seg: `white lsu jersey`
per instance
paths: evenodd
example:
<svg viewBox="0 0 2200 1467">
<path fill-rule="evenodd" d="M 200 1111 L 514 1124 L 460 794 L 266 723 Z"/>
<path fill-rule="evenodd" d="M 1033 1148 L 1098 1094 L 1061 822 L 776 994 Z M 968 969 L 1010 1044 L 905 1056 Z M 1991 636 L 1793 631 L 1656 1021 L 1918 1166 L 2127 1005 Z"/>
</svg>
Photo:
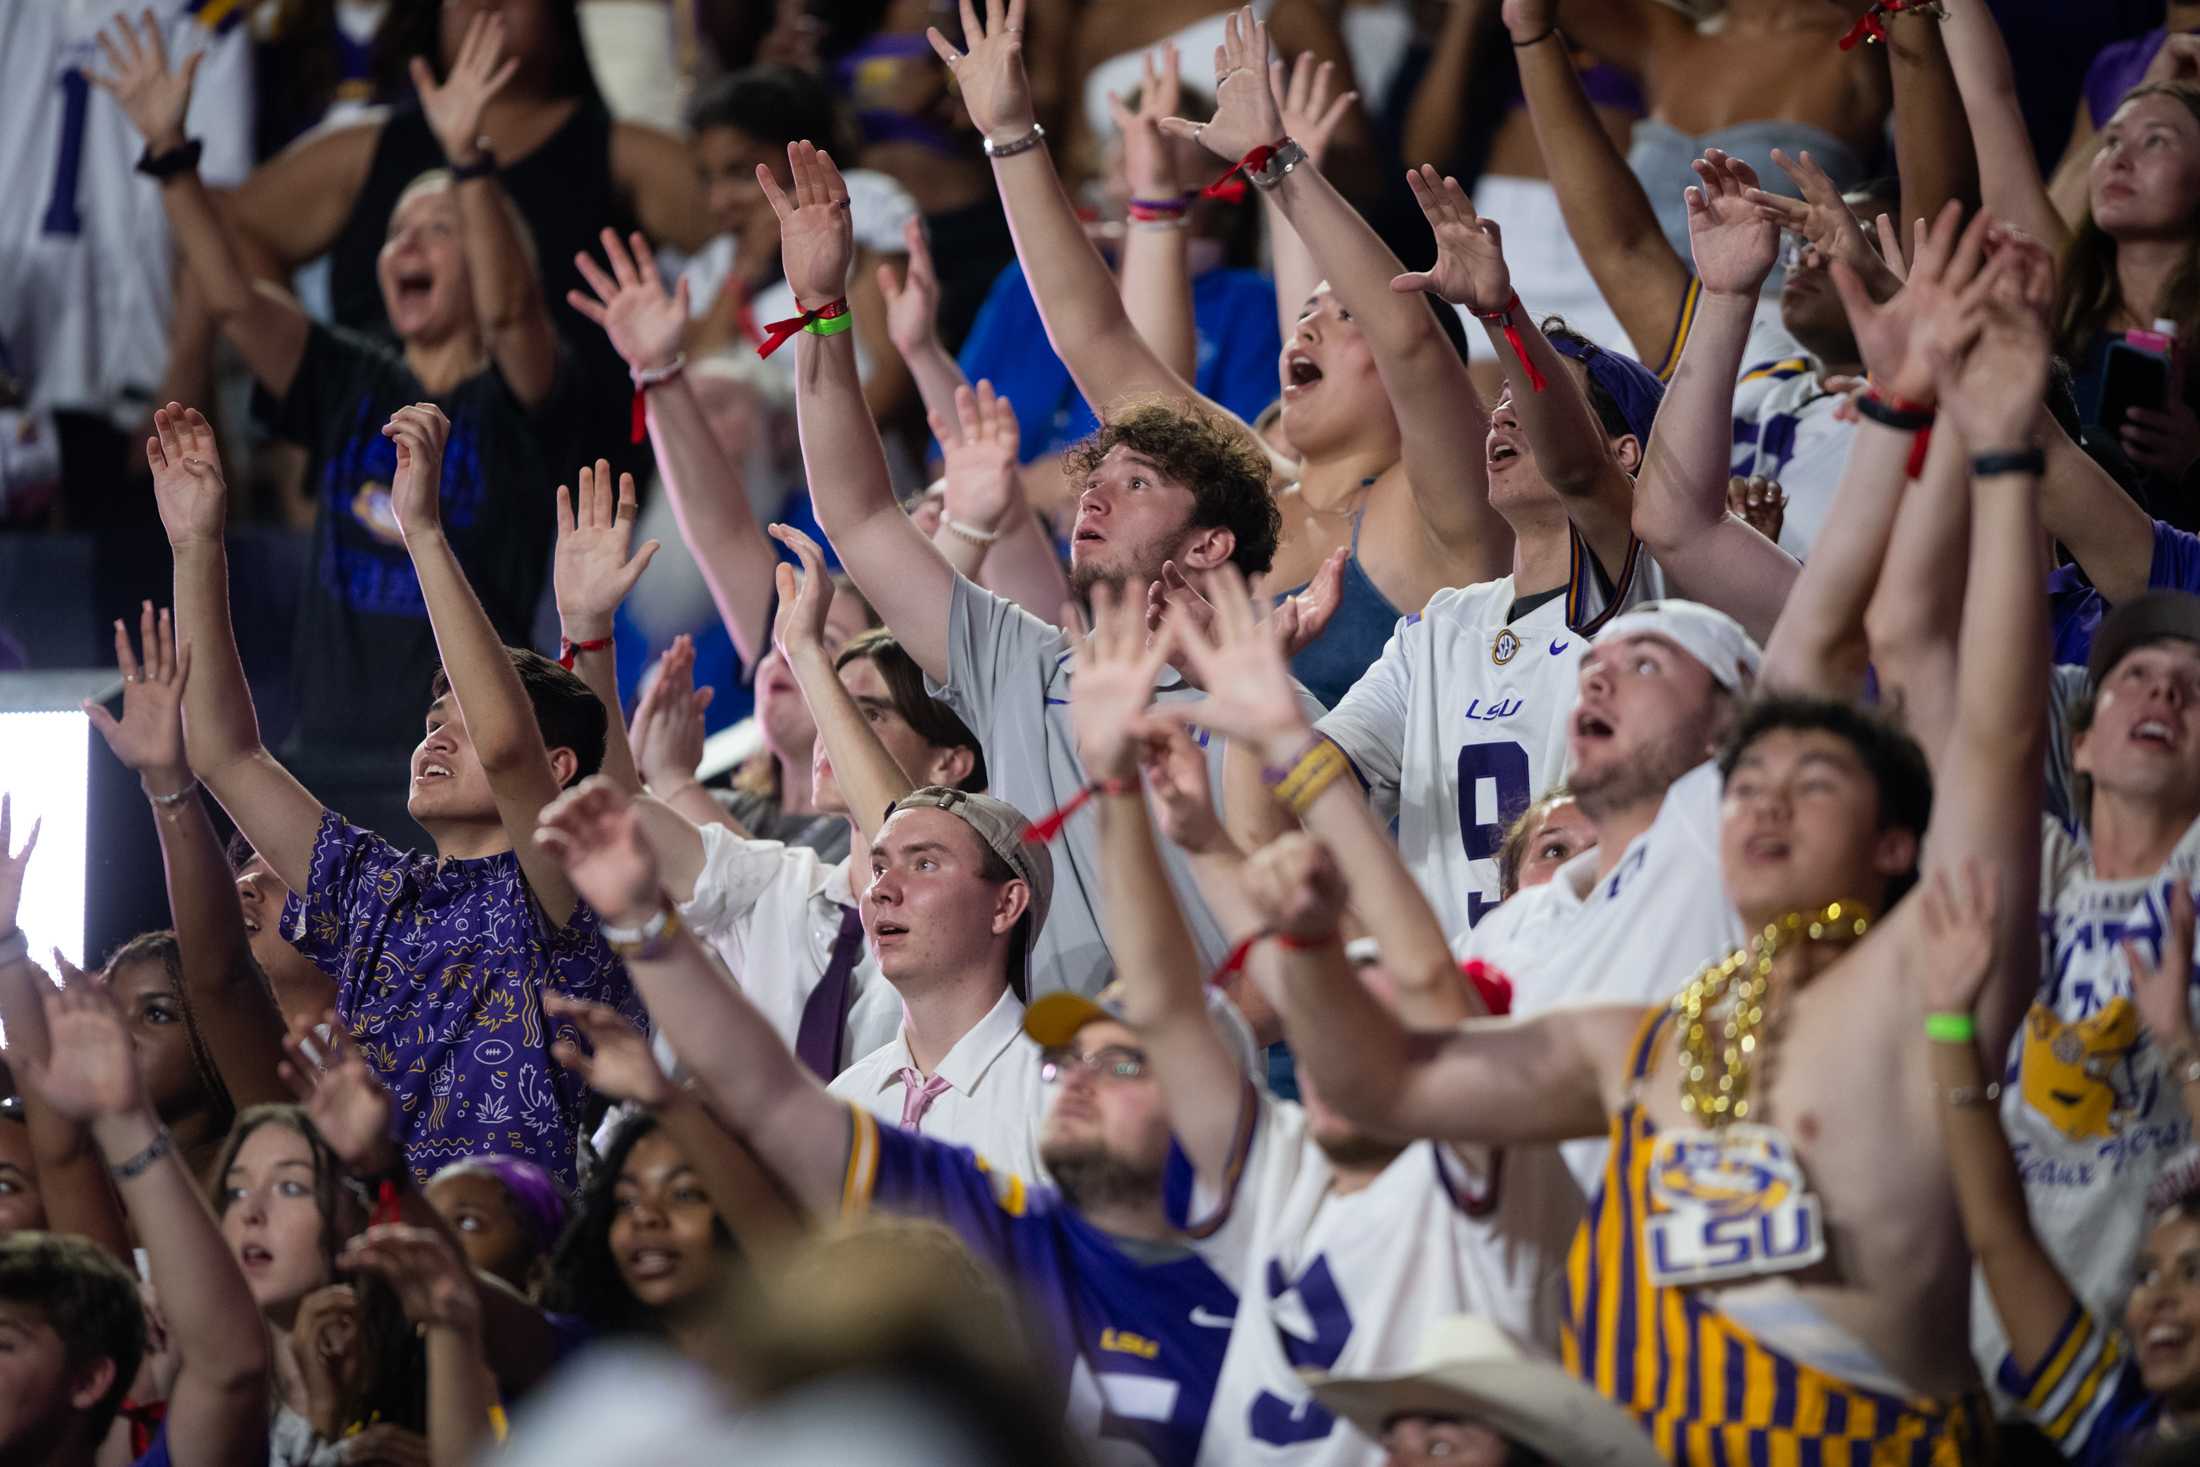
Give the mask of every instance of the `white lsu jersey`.
<svg viewBox="0 0 2200 1467">
<path fill-rule="evenodd" d="M 124 7 L 102 0 L 13 0 L 0 6 L 0 57 L 6 57 L 11 85 L 0 93 L 0 197 L 12 198 L 11 223 L 0 227 L 0 346 L 10 371 L 25 383 L 30 412 L 43 415 L 58 409 L 101 413 L 125 427 L 147 412 L 164 370 L 171 297 L 171 250 L 157 183 L 133 170 L 145 146 L 114 99 L 90 84 L 88 72 L 107 69 L 96 39 Z M 228 186 L 250 169 L 253 89 L 247 0 L 150 0 L 174 66 L 203 50 L 185 130 L 203 146 L 199 172 L 211 186 Z M 133 19 L 147 6 L 126 7 Z"/>
<path fill-rule="evenodd" d="M 1300 1374 L 1304 1369 L 1367 1376 L 1410 1369 L 1428 1322 L 1464 1312 L 1493 1319 L 1527 1346 L 1555 1359 L 1566 1249 L 1583 1212 L 1582 1196 L 1550 1147 L 1498 1152 L 1489 1177 L 1474 1176 L 1449 1150 L 1424 1139 L 1407 1146 L 1366 1188 L 1342 1195 L 1333 1190 L 1334 1167 L 1311 1138 L 1304 1108 L 1259 1091 L 1249 1139 L 1230 1195 L 1217 1198 L 1195 1188 L 1183 1154 L 1171 1152 L 1168 1187 L 1172 1220 L 1184 1222 L 1202 1255 L 1241 1299 L 1198 1455 L 1203 1467 L 1286 1461 L 1297 1467 L 1378 1467 L 1385 1457 L 1379 1445 L 1314 1401 Z"/>
<path fill-rule="evenodd" d="M 1571 587 L 1509 622 L 1518 594 L 1512 577 L 1438 592 L 1421 612 L 1403 618 L 1378 659 L 1316 727 L 1349 758 L 1380 818 L 1396 821 L 1400 853 L 1450 936 L 1464 933 L 1499 903 L 1498 854 L 1508 828 L 1527 806 L 1562 780 L 1566 765 L 1568 719 L 1578 698 L 1578 667 L 1589 636 L 1619 611 L 1662 594 L 1663 575 L 1636 541 L 1616 583 L 1603 576 L 1575 535 Z M 1415 799 L 1401 802 L 1400 788 L 1415 790 Z"/>
<path fill-rule="evenodd" d="M 2126 940 L 2154 960 L 2167 927 L 2170 895 L 2179 882 L 2193 890 L 2200 867 L 2200 821 L 2188 828 L 2163 867 L 2147 877 L 2111 881 L 2095 877 L 2085 848 L 2052 819 L 2043 819 L 2041 910 L 2043 941 L 2041 987 L 2012 1040 L 2002 1084 L 2001 1117 L 2021 1178 L 2034 1229 L 2086 1309 L 2099 1319 L 2119 1319 L 2132 1279 L 2131 1266 L 2147 1225 L 2147 1193 L 2166 1168 L 2191 1146 L 2192 1132 L 2180 1086 L 2134 1005 Z M 1986 1380 L 1994 1381 L 2007 1341 L 1981 1281 L 1974 1284 L 1973 1346 Z"/>
</svg>

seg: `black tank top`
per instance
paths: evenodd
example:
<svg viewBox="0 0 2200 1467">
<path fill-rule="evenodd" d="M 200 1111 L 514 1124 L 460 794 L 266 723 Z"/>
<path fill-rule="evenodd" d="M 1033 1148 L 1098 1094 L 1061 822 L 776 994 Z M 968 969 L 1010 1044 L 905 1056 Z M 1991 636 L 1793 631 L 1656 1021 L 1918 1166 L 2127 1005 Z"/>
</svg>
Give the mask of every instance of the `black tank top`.
<svg viewBox="0 0 2200 1467">
<path fill-rule="evenodd" d="M 586 459 L 602 456 L 642 477 L 647 450 L 628 443 L 629 384 L 626 369 L 601 329 L 572 310 L 565 300 L 568 289 L 586 289 L 572 262 L 576 252 L 598 253 L 598 232 L 607 225 L 626 235 L 635 227 L 632 213 L 614 185 L 611 166 L 612 119 L 600 101 L 582 101 L 563 125 L 524 158 L 500 160 L 499 180 L 527 223 L 542 271 L 545 297 L 576 377 L 573 400 L 581 411 L 579 450 Z M 385 336 L 391 334 L 375 266 L 397 198 L 415 177 L 448 164 L 415 100 L 394 109 L 381 130 L 370 169 L 350 215 L 330 252 L 332 303 L 337 324 Z M 569 465 L 552 467 L 555 475 L 571 474 Z"/>
</svg>

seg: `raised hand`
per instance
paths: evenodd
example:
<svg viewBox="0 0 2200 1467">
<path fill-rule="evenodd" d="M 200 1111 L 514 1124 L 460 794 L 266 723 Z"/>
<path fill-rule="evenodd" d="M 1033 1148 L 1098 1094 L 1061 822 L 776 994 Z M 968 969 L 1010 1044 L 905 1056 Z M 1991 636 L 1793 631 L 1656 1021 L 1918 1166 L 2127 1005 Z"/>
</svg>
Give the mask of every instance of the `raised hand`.
<svg viewBox="0 0 2200 1467">
<path fill-rule="evenodd" d="M 2200 83 L 2200 37 L 2188 34 L 2172 34 L 2167 36 L 2146 69 L 2140 85 L 2168 82 Z"/>
<path fill-rule="evenodd" d="M 905 223 L 904 234 L 908 265 L 902 272 L 883 262 L 877 269 L 877 282 L 886 305 L 888 335 L 895 348 L 908 358 L 937 344 L 937 316 L 940 288 L 921 216 L 912 215 Z"/>
<path fill-rule="evenodd" d="M 1730 477 L 1727 495 L 1728 510 L 1768 539 L 1776 542 L 1784 524 L 1785 496 L 1781 485 L 1762 476 L 1737 476 Z"/>
<path fill-rule="evenodd" d="M 1270 79 L 1268 30 L 1248 6 L 1230 13 L 1226 19 L 1224 41 L 1217 49 L 1216 109 L 1211 120 L 1203 125 L 1172 116 L 1158 124 L 1169 135 L 1192 139 L 1233 164 L 1255 147 L 1278 142 L 1285 135 L 1280 110 Z"/>
<path fill-rule="evenodd" d="M 676 637 L 659 662 L 658 672 L 638 704 L 628 736 L 639 772 L 650 791 L 661 799 L 695 781 L 706 738 L 705 711 L 714 697 L 714 688 L 694 688 L 693 675 L 695 660 L 692 638 L 685 634 Z"/>
<path fill-rule="evenodd" d="M 1688 225 L 1696 272 L 1707 293 L 1755 297 L 1778 258 L 1780 230 L 1749 197 L 1759 182 L 1751 166 L 1715 148 L 1691 164 L 1699 181 L 1685 192 Z"/>
<path fill-rule="evenodd" d="M 81 706 L 118 760 L 144 779 L 157 779 L 161 787 L 154 793 L 171 793 L 189 780 L 182 724 L 182 700 L 189 667 L 189 647 L 177 652 L 170 610 L 163 608 L 156 614 L 151 600 L 142 604 L 139 636 L 145 651 L 142 665 L 123 622 L 117 619 L 114 630 L 117 664 L 123 678 L 123 716 L 118 722 L 102 704 L 87 699 Z"/>
<path fill-rule="evenodd" d="M 1437 260 L 1429 270 L 1399 274 L 1391 282 L 1391 290 L 1399 293 L 1432 292 L 1444 300 L 1483 315 L 1504 311 L 1514 295 L 1498 223 L 1478 215 L 1469 197 L 1454 177 L 1441 177 L 1431 165 L 1408 171 L 1407 181 L 1435 237 Z"/>
<path fill-rule="evenodd" d="M 19 1079 L 52 1110 L 69 1121 L 82 1124 L 137 1113 L 147 1104 L 122 1010 L 105 987 L 62 965 L 69 984 L 58 991 L 41 983 L 41 998 L 49 1039 L 48 1056 L 42 1063 L 19 1051 L 11 1056 Z"/>
<path fill-rule="evenodd" d="M 758 165 L 756 178 L 781 225 L 781 269 L 800 306 L 811 309 L 844 298 L 854 247 L 848 194 L 844 181 L 829 156 L 806 140 L 787 145 L 794 196 L 782 191 L 766 165 Z"/>
<path fill-rule="evenodd" d="M 959 0 L 961 28 L 968 52 L 958 51 L 935 26 L 926 30 L 927 39 L 953 75 L 957 89 L 976 129 L 997 142 L 1006 143 L 1028 134 L 1036 120 L 1022 54 L 1025 0 L 985 0 L 985 17 L 982 26 L 971 0 Z"/>
<path fill-rule="evenodd" d="M 42 819 L 33 822 L 22 847 L 18 850 L 11 845 L 12 827 L 11 797 L 0 793 L 0 935 L 17 931 L 17 916 L 30 858 L 36 847 L 42 825 Z"/>
<path fill-rule="evenodd" d="M 1103 583 L 1092 588 L 1092 627 L 1086 632 L 1082 613 L 1072 606 L 1064 614 L 1072 635 L 1072 724 L 1080 758 L 1096 778 L 1123 780 L 1136 777 L 1140 750 L 1147 736 L 1147 711 L 1152 703 L 1155 680 L 1170 651 L 1167 637 L 1148 642 L 1141 604 Z"/>
<path fill-rule="evenodd" d="M 798 654 L 819 651 L 825 647 L 828 618 L 834 593 L 821 546 L 801 531 L 784 523 L 768 526 L 768 534 L 795 554 L 800 562 L 800 573 L 782 561 L 774 571 L 777 602 L 773 630 L 774 643 L 792 667 Z"/>
<path fill-rule="evenodd" d="M 928 415 L 932 430 L 942 447 L 944 463 L 944 515 L 959 524 L 985 533 L 1001 528 L 1020 498 L 1020 429 L 1010 399 L 996 394 L 989 380 L 981 379 L 975 391 L 966 385 L 955 389 L 956 423 L 950 424 L 937 415 Z"/>
<path fill-rule="evenodd" d="M 278 1065 L 278 1074 L 304 1108 L 321 1136 L 350 1171 L 359 1176 L 387 1175 L 401 1167 L 403 1159 L 392 1129 L 394 1106 L 391 1097 L 331 1009 L 315 1023 L 301 1016 L 292 1020 L 283 1044 L 287 1059 Z"/>
<path fill-rule="evenodd" d="M 1246 897 L 1263 919 L 1265 930 L 1303 939 L 1318 939 L 1336 936 L 1346 905 L 1346 883 L 1328 847 L 1310 835 L 1294 830 L 1253 852 L 1244 863 L 1242 880 Z"/>
<path fill-rule="evenodd" d="M 657 370 L 670 365 L 679 352 L 690 314 L 688 283 L 682 278 L 670 293 L 666 290 L 646 239 L 637 231 L 623 244 L 615 231 L 605 228 L 600 234 L 609 274 L 586 252 L 575 254 L 574 263 L 594 294 L 569 289 L 566 299 L 576 311 L 604 329 L 618 355 L 635 371 Z"/>
<path fill-rule="evenodd" d="M 1125 173 L 1133 198 L 1153 200 L 1176 198 L 1182 187 L 1171 147 L 1160 130 L 1160 121 L 1174 115 L 1181 106 L 1178 51 L 1172 43 L 1166 43 L 1157 51 L 1147 51 L 1142 58 L 1142 74 L 1137 109 L 1131 109 L 1113 92 L 1107 98 L 1111 118 L 1123 141 Z"/>
<path fill-rule="evenodd" d="M 1928 229 L 1924 221 L 1916 221 L 1904 289 L 1886 303 L 1875 302 L 1861 278 L 1842 261 L 1833 261 L 1831 274 L 1871 378 L 1904 402 L 1929 405 L 1935 400 L 1939 379 L 1932 356 L 1915 338 L 1921 326 L 1941 312 L 1955 308 L 1957 294 L 1972 282 L 1983 262 L 1990 219 L 1983 212 L 1963 227 L 1961 204 L 1952 200 Z"/>
<path fill-rule="evenodd" d="M 409 67 L 424 117 L 448 160 L 455 164 L 471 164 L 480 158 L 481 120 L 487 105 L 518 71 L 519 58 L 503 58 L 505 23 L 500 11 L 476 12 L 466 29 L 446 80 L 439 86 L 425 57 L 414 56 Z"/>
<path fill-rule="evenodd" d="M 408 1322 L 420 1330 L 446 1329 L 471 1338 L 479 1332 L 481 1321 L 480 1298 L 471 1273 L 448 1238 L 434 1229 L 398 1223 L 387 1223 L 374 1226 L 350 1240 L 336 1261 L 342 1270 L 377 1274 L 390 1285 Z"/>
<path fill-rule="evenodd" d="M 1336 131 L 1359 98 L 1357 91 L 1335 92 L 1336 65 L 1332 61 L 1318 60 L 1313 52 L 1302 52 L 1287 73 L 1283 60 L 1270 62 L 1270 87 L 1276 98 L 1283 132 L 1305 148 L 1312 163 L 1319 168 Z"/>
<path fill-rule="evenodd" d="M 226 487 L 212 426 L 198 410 L 172 402 L 154 412 L 155 435 L 146 441 L 146 455 L 152 474 L 157 510 L 172 548 L 221 540 L 226 509 Z"/>
<path fill-rule="evenodd" d="M 2181 878 L 2174 881 L 2158 958 L 2149 963 L 2139 942 L 2127 939 L 2123 945 L 2132 977 L 2133 1000 L 2141 1020 L 2155 1043 L 2171 1054 L 2181 1051 L 2190 1058 L 2200 1047 L 2191 1019 L 2189 992 L 2195 941 L 2195 905 L 2189 885 Z"/>
<path fill-rule="evenodd" d="M 1265 614 L 1265 622 L 1287 662 L 1323 633 L 1341 602 L 1344 570 L 1349 556 L 1349 547 L 1339 547 L 1323 562 L 1305 588 L 1281 599 Z M 1164 561 L 1160 578 L 1149 585 L 1146 614 L 1149 633 L 1158 638 L 1171 616 L 1183 618 L 1202 629 L 1212 627 L 1214 605 L 1186 579 L 1174 560 Z M 1188 685 L 1199 687 L 1197 671 L 1179 667 L 1179 674 Z"/>
<path fill-rule="evenodd" d="M 587 1048 L 571 1039 L 558 1039 L 551 1050 L 558 1064 L 573 1072 L 592 1089 L 611 1100 L 655 1109 L 673 1100 L 678 1091 L 657 1062 L 648 1039 L 612 1008 L 553 992 L 544 993 L 544 1010 L 555 1018 L 568 1020 L 587 1042 Z"/>
<path fill-rule="evenodd" d="M 1188 664 L 1207 694 L 1203 701 L 1181 706 L 1182 717 L 1208 731 L 1245 742 L 1249 748 L 1287 760 L 1308 737 L 1308 721 L 1301 706 L 1282 651 L 1274 635 L 1257 617 L 1241 575 L 1227 563 L 1208 574 L 1207 597 L 1216 610 L 1211 627 L 1201 627 L 1190 618 L 1171 615 L 1170 624 L 1180 665 Z"/>
<path fill-rule="evenodd" d="M 1886 300 L 1901 288 L 1901 278 L 1891 270 L 1870 243 L 1833 181 L 1805 150 L 1795 159 L 1776 147 L 1771 154 L 1773 162 L 1793 181 L 1804 196 L 1800 199 L 1774 194 L 1754 186 L 1744 190 L 1744 197 L 1766 222 L 1799 236 L 1826 261 L 1841 260 L 1858 273 L 1875 299 Z"/>
<path fill-rule="evenodd" d="M 422 402 L 397 410 L 381 431 L 395 443 L 397 464 L 391 489 L 391 504 L 401 535 L 408 539 L 441 532 L 439 490 L 444 449 L 450 424 L 442 410 L 431 402 Z"/>
<path fill-rule="evenodd" d="M 1182 724 L 1157 715 L 1147 719 L 1147 734 L 1140 748 L 1138 766 L 1162 832 L 1173 843 L 1194 855 L 1212 850 L 1227 840 L 1212 794 L 1206 754 Z"/>
<path fill-rule="evenodd" d="M 1934 371 L 1940 405 L 1975 454 L 2005 452 L 2027 447 L 2049 372 L 2052 345 L 2045 316 L 1997 291 L 1996 274 L 2016 267 L 2000 261 L 1973 280 L 1951 304 L 1938 310 L 1923 344 L 1925 355 Z"/>
<path fill-rule="evenodd" d="M 557 491 L 557 536 L 553 567 L 555 598 L 565 639 L 577 642 L 601 639 L 612 635 L 614 614 L 661 546 L 653 539 L 628 556 L 638 505 L 633 475 L 621 473 L 614 500 L 609 462 L 599 459 L 592 470 L 584 466 L 579 473 L 577 494 L 561 484 Z"/>
<path fill-rule="evenodd" d="M 579 895 L 607 922 L 629 926 L 645 922 L 661 908 L 656 856 L 643 838 L 628 794 L 599 774 L 568 790 L 542 812 L 535 840 L 562 864 Z"/>
<path fill-rule="evenodd" d="M 112 27 L 98 33 L 98 43 L 109 69 L 105 74 L 86 71 L 89 81 L 115 97 L 131 124 L 155 154 L 170 151 L 186 142 L 184 126 L 196 73 L 205 53 L 195 49 L 176 70 L 170 67 L 159 17 L 148 7 L 134 26 L 128 16 L 118 14 Z"/>
<path fill-rule="evenodd" d="M 1955 873 L 1942 866 L 1925 878 L 1919 894 L 1925 944 L 1917 974 L 1928 1012 L 1972 1013 L 1990 973 L 1997 948 L 1998 885 L 1980 862 L 1970 858 Z"/>
</svg>

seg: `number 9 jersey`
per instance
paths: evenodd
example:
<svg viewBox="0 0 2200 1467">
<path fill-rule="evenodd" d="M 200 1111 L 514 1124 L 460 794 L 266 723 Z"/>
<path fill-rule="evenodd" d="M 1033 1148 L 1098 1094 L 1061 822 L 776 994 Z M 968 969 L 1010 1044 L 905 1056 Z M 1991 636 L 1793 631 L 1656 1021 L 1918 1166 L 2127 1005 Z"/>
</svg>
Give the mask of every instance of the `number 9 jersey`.
<svg viewBox="0 0 2200 1467">
<path fill-rule="evenodd" d="M 1567 766 L 1568 720 L 1578 697 L 1578 667 L 1590 634 L 1626 607 L 1658 596 L 1662 576 L 1639 542 L 1630 542 L 1630 555 L 1616 586 L 1605 581 L 1578 535 L 1573 535 L 1573 585 L 1521 601 L 1512 577 L 1438 592 L 1421 612 L 1403 618 L 1378 659 L 1316 727 L 1350 758 L 1379 817 L 1396 821 L 1401 855 L 1453 939 L 1499 904 L 1498 852 L 1510 825 L 1532 802 L 1561 781 Z M 1413 789 L 1416 798 L 1401 802 L 1400 787 Z"/>
</svg>

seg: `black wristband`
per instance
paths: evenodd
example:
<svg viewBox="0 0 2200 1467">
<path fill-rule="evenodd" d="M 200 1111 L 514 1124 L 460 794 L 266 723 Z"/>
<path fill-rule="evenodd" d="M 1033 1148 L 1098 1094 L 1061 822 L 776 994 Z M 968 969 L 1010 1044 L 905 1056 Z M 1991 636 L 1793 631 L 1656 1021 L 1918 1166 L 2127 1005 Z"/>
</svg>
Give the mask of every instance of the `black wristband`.
<svg viewBox="0 0 2200 1467">
<path fill-rule="evenodd" d="M 1521 49 L 1533 46 L 1560 34 L 1560 26 L 1555 22 L 1543 32 L 1527 40 L 1511 40 L 1511 45 L 1516 49 Z"/>
<path fill-rule="evenodd" d="M 196 170 L 203 150 L 202 140 L 189 138 L 183 143 L 164 152 L 156 154 L 149 143 L 135 166 L 137 172 L 161 181 L 183 173 Z"/>
<path fill-rule="evenodd" d="M 498 162 L 493 152 L 484 144 L 477 147 L 477 157 L 470 163 L 453 162 L 449 166 L 449 171 L 454 182 L 462 182 L 493 175 L 498 171 Z"/>
<path fill-rule="evenodd" d="M 1975 455 L 1970 462 L 1971 477 L 1982 478 L 2008 474 L 2023 474 L 2038 476 L 2044 473 L 2046 462 L 2043 450 L 2036 447 L 2028 449 Z"/>
<path fill-rule="evenodd" d="M 1854 405 L 1860 414 L 1884 426 L 1901 431 L 1918 431 L 1931 427 L 1935 415 L 1928 411 L 1898 409 L 1871 394 L 1867 393 L 1856 398 Z"/>
</svg>

